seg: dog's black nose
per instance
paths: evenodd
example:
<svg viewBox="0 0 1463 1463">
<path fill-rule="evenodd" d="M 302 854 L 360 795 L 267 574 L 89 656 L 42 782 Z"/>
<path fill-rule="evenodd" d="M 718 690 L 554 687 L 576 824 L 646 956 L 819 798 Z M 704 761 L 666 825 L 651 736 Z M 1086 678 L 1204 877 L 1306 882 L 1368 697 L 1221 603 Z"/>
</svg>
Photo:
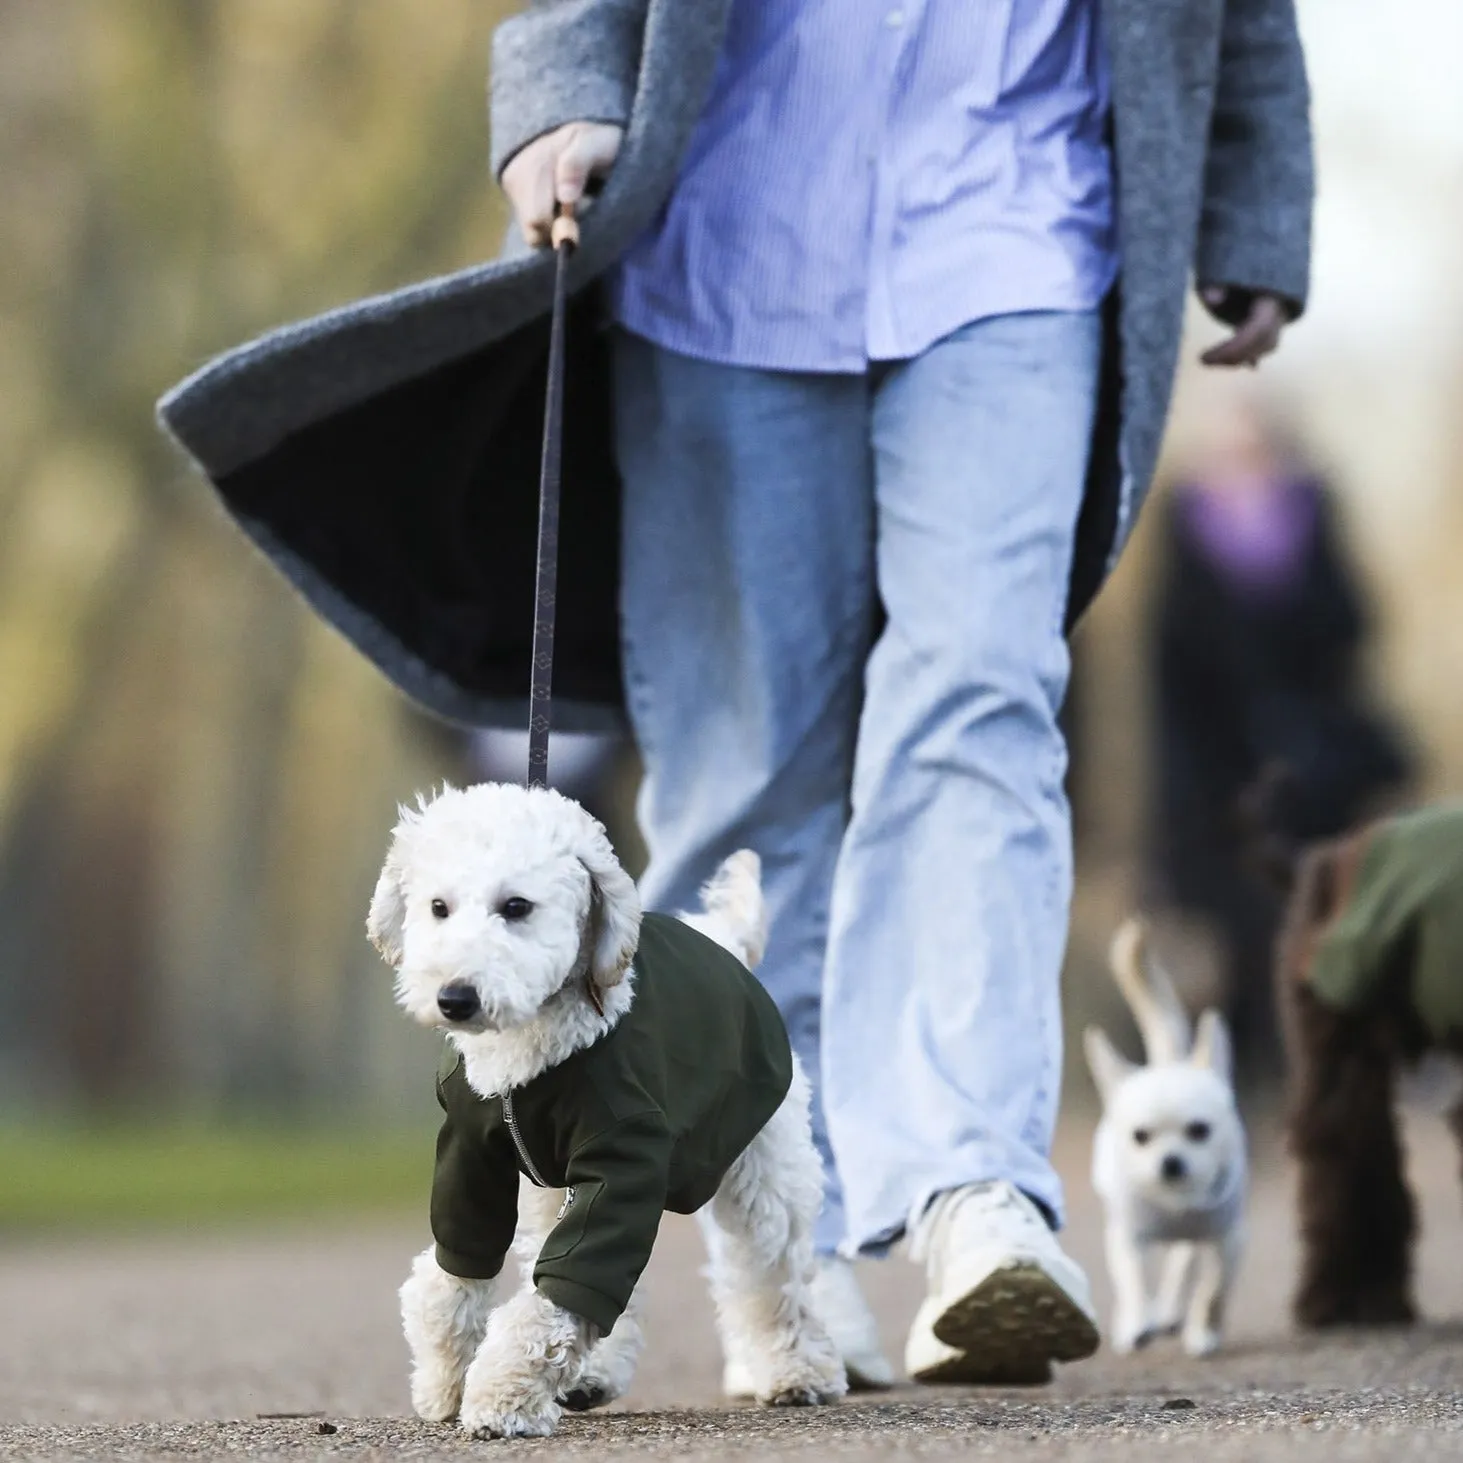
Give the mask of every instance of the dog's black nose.
<svg viewBox="0 0 1463 1463">
<path fill-rule="evenodd" d="M 1161 1176 L 1165 1181 L 1176 1182 L 1183 1180 L 1187 1175 L 1187 1166 L 1183 1158 L 1179 1155 L 1170 1153 L 1163 1158 L 1160 1169 Z"/>
<path fill-rule="evenodd" d="M 477 992 L 469 983 L 453 983 L 443 987 L 439 992 L 437 1002 L 440 1011 L 445 1018 L 453 1022 L 463 1022 L 469 1020 L 479 1012 L 481 1005 Z"/>
</svg>

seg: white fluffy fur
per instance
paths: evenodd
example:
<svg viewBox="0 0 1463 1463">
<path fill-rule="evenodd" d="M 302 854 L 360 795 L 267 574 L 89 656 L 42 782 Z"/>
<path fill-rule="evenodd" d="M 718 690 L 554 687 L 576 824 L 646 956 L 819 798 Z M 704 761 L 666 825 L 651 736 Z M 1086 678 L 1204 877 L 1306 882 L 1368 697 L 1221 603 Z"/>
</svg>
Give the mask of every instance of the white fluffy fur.
<svg viewBox="0 0 1463 1463">
<path fill-rule="evenodd" d="M 1224 1306 L 1242 1252 L 1246 1183 L 1245 1136 L 1232 1094 L 1228 1034 L 1218 1012 L 1204 1011 L 1192 1049 L 1184 1008 L 1164 971 L 1146 959 L 1144 929 L 1132 919 L 1119 930 L 1112 947 L 1112 971 L 1138 1022 L 1148 1064 L 1140 1067 L 1123 1059 L 1102 1031 L 1090 1027 L 1085 1035 L 1086 1054 L 1104 1106 L 1094 1146 L 1093 1181 L 1106 1209 L 1106 1255 L 1116 1299 L 1111 1341 L 1117 1351 L 1129 1352 L 1165 1332 L 1180 1331 L 1186 1352 L 1207 1356 L 1220 1345 Z M 1153 1250 L 1163 1251 L 1158 1294 L 1150 1301 L 1144 1258 Z"/>
<path fill-rule="evenodd" d="M 521 1085 L 607 1033 L 635 999 L 633 961 L 641 914 L 638 894 L 615 858 L 602 828 L 577 804 L 551 791 L 487 784 L 443 793 L 402 814 L 371 904 L 367 933 L 396 971 L 397 1000 L 414 1020 L 449 1030 L 473 1089 L 488 1096 Z M 630 1386 L 642 1346 L 638 1293 L 608 1336 L 539 1295 L 531 1281 L 533 1263 L 563 1195 L 523 1183 L 515 1248 L 525 1280 L 504 1300 L 495 1281 L 460 1280 L 441 1271 L 430 1248 L 418 1257 L 401 1291 L 403 1325 L 413 1361 L 412 1400 L 420 1416 L 436 1422 L 453 1418 L 473 1437 L 544 1436 L 554 1431 L 563 1407 L 593 1407 L 622 1396 Z M 710 1281 L 725 1349 L 753 1365 L 758 1399 L 775 1406 L 833 1400 L 846 1390 L 842 1364 L 807 1296 L 813 1268 L 812 1229 L 821 1201 L 821 1169 L 811 1140 L 808 1083 L 799 1068 L 783 1105 L 732 1166 L 711 1204 L 699 1216 L 711 1256 Z M 744 851 L 727 860 L 703 892 L 703 910 L 682 918 L 753 966 L 767 940 L 757 856 Z M 450 1023 L 438 1009 L 438 995 L 448 984 L 475 990 L 481 1011 L 468 1022 Z M 533 917 L 515 922 L 501 917 L 502 902 L 514 896 L 532 901 Z M 446 900 L 448 917 L 433 915 L 433 900 Z"/>
</svg>

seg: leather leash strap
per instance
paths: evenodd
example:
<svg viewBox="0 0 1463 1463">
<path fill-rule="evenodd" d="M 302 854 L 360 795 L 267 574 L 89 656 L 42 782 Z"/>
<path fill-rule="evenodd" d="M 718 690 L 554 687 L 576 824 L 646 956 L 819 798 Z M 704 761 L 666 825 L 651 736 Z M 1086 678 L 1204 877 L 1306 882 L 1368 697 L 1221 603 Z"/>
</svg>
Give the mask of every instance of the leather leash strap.
<svg viewBox="0 0 1463 1463">
<path fill-rule="evenodd" d="M 554 644 L 557 598 L 557 566 L 560 508 L 568 261 L 580 239 L 572 205 L 561 205 L 551 229 L 551 242 L 556 257 L 543 432 L 529 723 L 528 787 L 547 788 Z M 600 1018 L 604 1016 L 603 1001 L 587 961 L 582 983 L 586 997 Z M 586 932 L 592 936 L 596 923 L 592 913 Z"/>
<path fill-rule="evenodd" d="M 547 787 L 556 609 L 565 367 L 565 326 L 568 261 L 579 241 L 579 230 L 570 205 L 562 205 L 552 227 L 551 242 L 556 256 L 542 447 L 529 724 L 528 786 Z"/>
</svg>

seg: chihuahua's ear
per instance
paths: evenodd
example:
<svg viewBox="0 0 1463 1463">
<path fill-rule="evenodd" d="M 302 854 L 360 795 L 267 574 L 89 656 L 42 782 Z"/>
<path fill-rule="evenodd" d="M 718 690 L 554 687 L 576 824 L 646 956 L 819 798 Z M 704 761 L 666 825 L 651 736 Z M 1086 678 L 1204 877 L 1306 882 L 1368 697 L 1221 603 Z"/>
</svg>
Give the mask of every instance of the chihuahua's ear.
<svg viewBox="0 0 1463 1463">
<path fill-rule="evenodd" d="M 589 873 L 593 887 L 592 938 L 588 974 L 595 988 L 602 991 L 619 983 L 630 965 L 638 945 L 642 911 L 641 901 L 635 885 L 618 860 L 602 825 L 586 814 L 584 832 L 576 847 L 576 855 Z"/>
<path fill-rule="evenodd" d="M 1084 1032 L 1084 1048 L 1089 1068 L 1103 1103 L 1107 1105 L 1116 1089 L 1136 1070 L 1136 1065 L 1121 1055 L 1102 1028 L 1090 1025 Z"/>
<path fill-rule="evenodd" d="M 1210 1071 L 1228 1084 L 1232 1078 L 1232 1048 L 1227 1026 L 1221 1014 L 1213 1009 L 1207 1009 L 1201 1015 L 1197 1024 L 1195 1041 L 1189 1060 L 1196 1067 Z"/>
</svg>

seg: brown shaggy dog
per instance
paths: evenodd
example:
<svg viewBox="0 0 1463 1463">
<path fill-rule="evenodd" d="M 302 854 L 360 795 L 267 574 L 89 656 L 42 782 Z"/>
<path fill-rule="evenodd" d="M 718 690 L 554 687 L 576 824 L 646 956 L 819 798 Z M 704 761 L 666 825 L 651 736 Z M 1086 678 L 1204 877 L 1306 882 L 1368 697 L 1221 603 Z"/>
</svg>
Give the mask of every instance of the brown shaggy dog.
<svg viewBox="0 0 1463 1463">
<path fill-rule="evenodd" d="M 1295 1318 L 1303 1326 L 1408 1324 L 1416 1319 L 1410 1278 L 1416 1224 L 1414 1201 L 1406 1183 L 1395 1105 L 1397 1075 L 1433 1045 L 1408 999 L 1413 951 L 1410 941 L 1397 951 L 1370 1001 L 1346 1011 L 1321 1002 L 1309 985 L 1310 968 L 1323 930 L 1350 898 L 1374 824 L 1340 840 L 1311 848 L 1299 858 L 1277 958 L 1277 987 L 1287 1059 L 1289 1143 L 1300 1169 L 1299 1209 L 1303 1267 L 1293 1305 Z M 1463 1143 L 1463 1111 L 1452 1114 L 1452 1128 Z"/>
</svg>

